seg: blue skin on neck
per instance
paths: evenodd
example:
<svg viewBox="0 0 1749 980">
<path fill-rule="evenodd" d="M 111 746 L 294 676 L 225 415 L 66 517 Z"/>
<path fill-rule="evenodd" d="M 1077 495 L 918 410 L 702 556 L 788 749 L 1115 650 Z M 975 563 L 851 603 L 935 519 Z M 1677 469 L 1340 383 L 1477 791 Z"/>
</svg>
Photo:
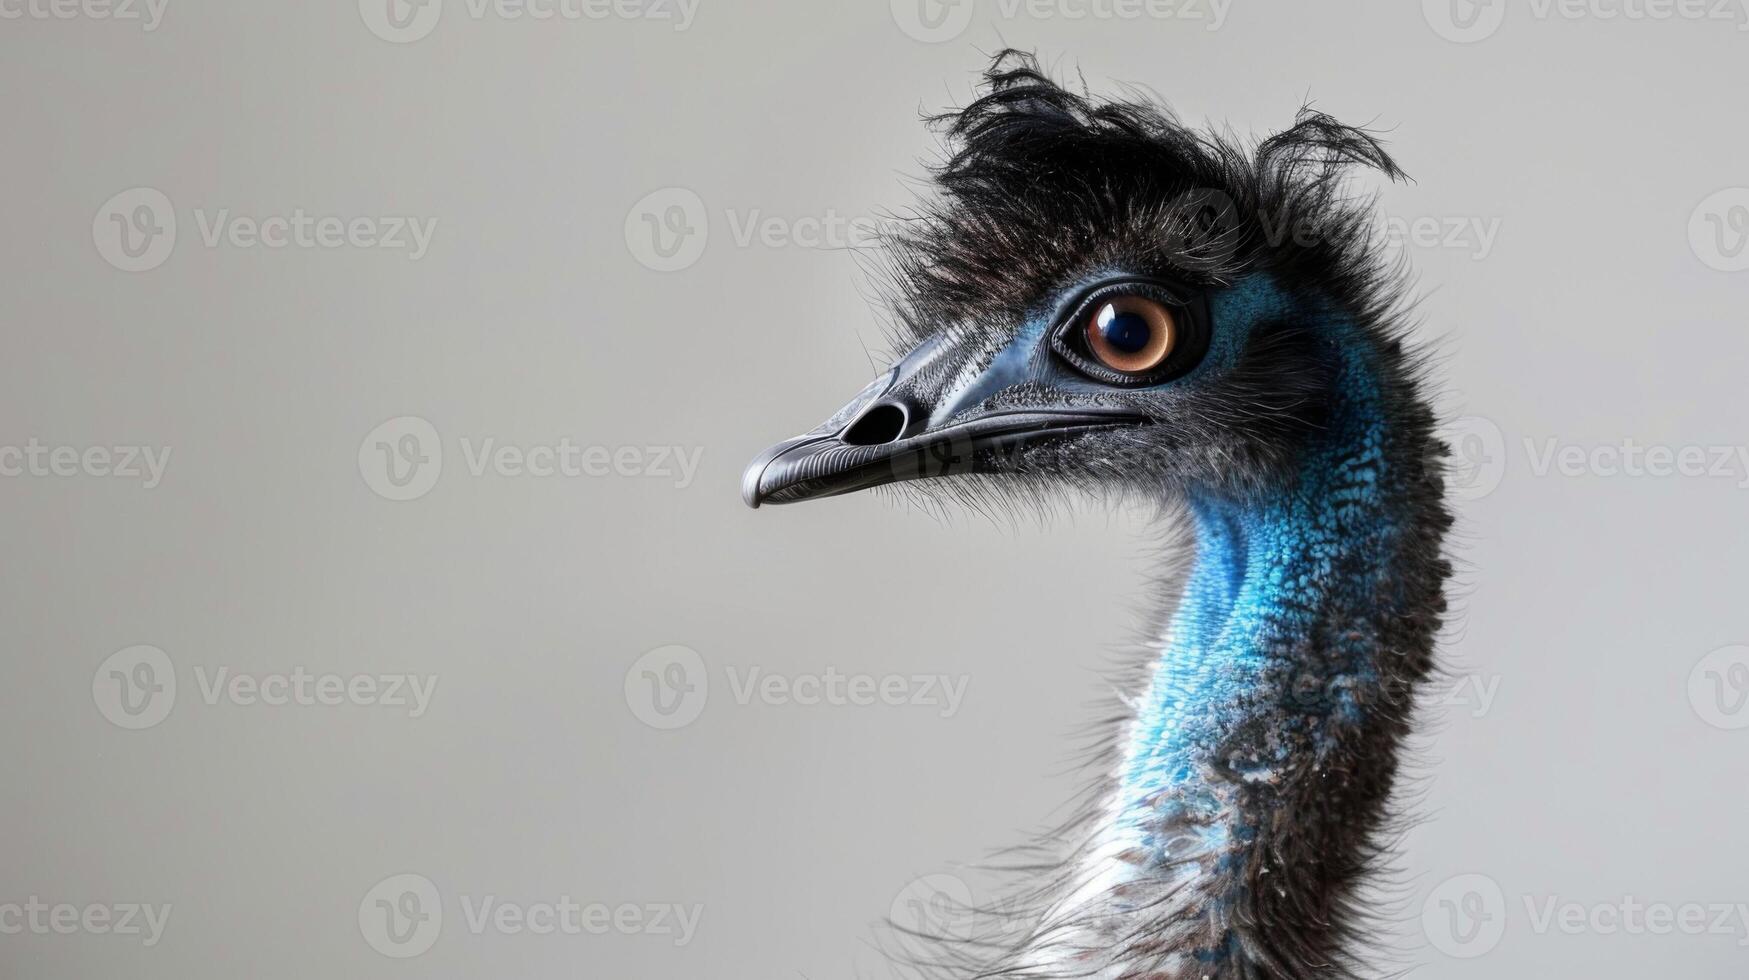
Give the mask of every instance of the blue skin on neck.
<svg viewBox="0 0 1749 980">
<path fill-rule="evenodd" d="M 1197 539 L 1196 557 L 1149 683 L 1137 704 L 1117 778 L 1113 820 L 1089 856 L 1088 878 L 1072 900 L 1113 902 L 1101 915 L 1125 910 L 1133 895 L 1121 887 L 1127 880 L 1213 873 L 1206 889 L 1135 892 L 1134 901 L 1186 901 L 1186 916 L 1244 900 L 1244 878 L 1233 874 L 1248 857 L 1262 816 L 1246 804 L 1269 806 L 1268 797 L 1241 791 L 1316 764 L 1346 731 L 1363 722 L 1379 686 L 1377 623 L 1393 616 L 1392 557 L 1407 521 L 1389 491 L 1388 424 L 1373 340 L 1353 318 L 1316 295 L 1289 294 L 1271 277 L 1260 273 L 1209 296 L 1212 344 L 1195 370 L 1162 386 L 1162 394 L 1179 385 L 1194 412 L 1194 386 L 1221 377 L 1238 366 L 1258 327 L 1288 319 L 1316 332 L 1333 359 L 1332 405 L 1304 442 L 1294 474 L 1272 490 L 1242 495 L 1212 487 L 1186 494 Z M 1044 340 L 1073 297 L 1098 281 L 1123 276 L 1122 270 L 1108 270 L 1064 294 L 1056 308 L 1039 310 L 984 360 L 970 358 L 929 420 L 931 427 L 984 408 L 1014 387 L 1034 382 L 1056 391 L 1101 395 L 1110 390 L 1063 367 Z M 1212 965 L 1240 953 L 1236 933 L 1189 954 Z"/>
<path fill-rule="evenodd" d="M 1311 665 L 1274 662 L 1313 629 L 1317 611 L 1347 597 L 1362 605 L 1374 582 L 1344 580 L 1335 563 L 1339 557 L 1361 558 L 1360 567 L 1382 570 L 1394 524 L 1379 489 L 1384 473 L 1385 422 L 1378 383 L 1351 318 L 1289 296 L 1261 275 L 1210 297 L 1217 338 L 1201 370 L 1221 370 L 1234 364 L 1254 325 L 1292 310 L 1302 321 L 1310 314 L 1330 334 L 1340 358 L 1336 384 L 1337 402 L 1328 427 L 1307 448 L 1296 479 L 1274 495 L 1238 500 L 1211 492 L 1192 494 L 1189 503 L 1197 538 L 1196 557 L 1148 690 L 1139 704 L 1120 775 L 1118 832 L 1163 862 L 1176 846 L 1153 831 L 1178 815 L 1205 829 L 1199 845 L 1216 848 L 1248 838 L 1254 831 L 1234 814 L 1222 815 L 1222 803 L 1208 780 L 1212 765 L 1230 778 L 1266 780 L 1278 765 L 1288 762 L 1287 738 L 1274 745 L 1269 733 L 1300 734 L 1324 719 L 1359 721 L 1356 689 L 1374 682 L 1368 647 L 1357 638 L 1353 649 L 1335 649 L 1325 662 Z M 1249 724 L 1264 733 L 1243 759 L 1217 758 L 1225 736 Z M 1280 683 L 1286 666 L 1288 676 L 1314 680 L 1310 695 L 1298 689 L 1289 706 L 1271 685 Z"/>
<path fill-rule="evenodd" d="M 1309 631 L 1317 610 L 1336 604 L 1363 606 L 1377 575 L 1345 580 L 1335 567 L 1339 556 L 1367 570 L 1383 570 L 1396 523 L 1379 489 L 1384 479 L 1386 421 L 1369 347 L 1353 319 L 1315 297 L 1288 294 L 1272 277 L 1259 273 L 1209 297 L 1216 336 L 1198 368 L 1162 387 L 1188 385 L 1236 366 L 1257 325 L 1290 316 L 1325 333 L 1339 359 L 1331 418 L 1304 450 L 1297 477 L 1276 494 L 1240 500 L 1210 492 L 1191 494 L 1188 501 L 1197 536 L 1197 555 L 1150 684 L 1139 705 L 1121 771 L 1117 833 L 1125 845 L 1141 847 L 1163 862 L 1174 845 L 1154 832 L 1180 814 L 1206 830 L 1202 844 L 1217 849 L 1254 832 L 1235 816 L 1223 820 L 1223 804 L 1208 778 L 1211 764 L 1242 779 L 1266 779 L 1277 764 L 1289 762 L 1283 738 L 1271 758 L 1268 733 L 1300 735 L 1323 719 L 1357 720 L 1361 710 L 1355 691 L 1375 682 L 1365 641 L 1340 641 L 1317 665 L 1272 662 Z M 1028 319 L 979 372 L 941 402 L 929 422 L 933 426 L 973 410 L 1007 388 L 1033 380 L 1065 391 L 1099 393 L 1103 386 L 1066 371 L 1049 354 L 1042 339 L 1064 313 L 1063 303 Z M 1215 758 L 1225 736 L 1249 724 L 1265 733 L 1262 750 L 1243 760 Z M 1286 674 L 1314 682 L 1311 698 L 1297 691 L 1290 706 L 1270 684 Z M 1105 271 L 1063 294 L 1065 302 L 1094 282 L 1122 276 L 1121 269 Z"/>
</svg>

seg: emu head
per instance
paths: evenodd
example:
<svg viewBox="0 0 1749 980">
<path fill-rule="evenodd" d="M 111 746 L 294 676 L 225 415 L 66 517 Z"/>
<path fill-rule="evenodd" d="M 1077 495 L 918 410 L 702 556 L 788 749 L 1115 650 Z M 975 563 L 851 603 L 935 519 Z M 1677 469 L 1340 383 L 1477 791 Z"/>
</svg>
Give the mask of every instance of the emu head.
<svg viewBox="0 0 1749 980">
<path fill-rule="evenodd" d="M 938 193 L 888 246 L 898 363 L 813 431 L 767 449 L 745 471 L 742 494 L 750 506 L 828 496 L 905 480 L 973 475 L 995 479 L 1003 496 L 1071 490 L 1177 496 L 1186 493 L 1244 494 L 1284 479 L 1304 462 L 1304 445 L 1343 394 L 1357 348 L 1395 348 L 1381 321 L 1391 299 L 1389 280 L 1368 249 L 1368 210 L 1345 196 L 1344 179 L 1356 164 L 1399 175 L 1374 138 L 1313 111 L 1248 153 L 1229 138 L 1189 130 L 1162 106 L 1095 101 L 1050 82 L 1030 56 L 1010 51 L 996 57 L 981 97 L 960 112 L 935 120 L 945 131 L 951 155 L 935 175 Z"/>
</svg>

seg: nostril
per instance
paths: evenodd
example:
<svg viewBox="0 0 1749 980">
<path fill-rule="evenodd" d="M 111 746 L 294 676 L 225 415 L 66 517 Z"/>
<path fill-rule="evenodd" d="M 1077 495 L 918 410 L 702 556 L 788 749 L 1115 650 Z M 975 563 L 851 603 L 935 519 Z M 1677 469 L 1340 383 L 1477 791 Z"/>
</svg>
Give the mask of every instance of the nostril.
<svg viewBox="0 0 1749 980">
<path fill-rule="evenodd" d="M 882 445 L 896 441 L 903 434 L 907 421 L 907 414 L 902 406 L 891 403 L 882 403 L 871 408 L 847 428 L 840 438 L 845 444 L 860 446 Z"/>
</svg>

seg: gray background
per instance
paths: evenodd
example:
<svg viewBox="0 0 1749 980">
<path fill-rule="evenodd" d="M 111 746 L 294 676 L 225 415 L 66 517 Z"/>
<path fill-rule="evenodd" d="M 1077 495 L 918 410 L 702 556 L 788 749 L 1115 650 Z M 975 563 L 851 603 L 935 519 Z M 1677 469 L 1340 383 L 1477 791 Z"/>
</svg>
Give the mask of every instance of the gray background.
<svg viewBox="0 0 1749 980">
<path fill-rule="evenodd" d="M 870 926 L 930 887 L 978 893 L 982 879 L 955 868 L 1038 827 L 1074 795 L 1073 747 L 1112 655 L 1134 634 L 1152 547 L 1140 515 L 1099 513 L 1010 529 L 958 514 L 943 521 L 869 495 L 753 513 L 738 501 L 740 467 L 771 440 L 812 426 L 872 378 L 881 335 L 851 254 L 785 242 L 809 218 L 900 209 L 935 147 L 916 117 L 965 100 L 989 50 L 1026 46 L 1105 93 L 1129 82 L 1163 94 L 1181 113 L 1261 135 L 1287 125 L 1301 102 L 1382 128 L 1416 183 L 1384 191 L 1384 213 L 1470 229 L 1402 248 L 1420 274 L 1427 337 L 1440 337 L 1440 403 L 1465 451 L 1449 693 L 1429 704 L 1389 946 L 1415 977 L 1742 977 L 1749 950 L 1745 921 L 1690 936 L 1611 922 L 1609 908 L 1749 903 L 1749 680 L 1744 588 L 1746 288 L 1749 132 L 1732 108 L 1749 85 L 1749 19 L 1652 19 L 1483 5 L 1469 35 L 1443 3 L 1232 3 L 1217 26 L 1206 4 L 1133 19 L 1067 16 L 1082 6 L 943 8 L 943 40 L 925 41 L 908 5 L 702 2 L 693 20 L 476 18 L 457 0 L 409 44 L 372 32 L 379 0 L 260 4 L 172 0 L 156 27 L 38 5 L 0 23 L 4 196 L 0 446 L 171 448 L 160 485 L 88 468 L 1 476 L 0 903 L 171 904 L 161 941 L 96 932 L 0 934 L 4 977 L 833 977 L 879 973 Z M 238 214 L 437 220 L 430 249 L 207 246 L 199 224 Z M 502 901 L 703 906 L 692 941 L 636 929 L 570 936 L 470 930 L 463 904 Z M 966 683 L 960 707 L 739 702 L 729 671 L 802 679 L 830 668 L 852 676 L 942 674 Z M 201 690 L 219 668 L 237 674 L 420 675 L 438 683 L 428 711 L 371 703 L 265 705 Z M 421 956 L 383 956 L 370 942 L 373 888 L 403 873 L 432 882 L 444 922 Z M 426 420 L 442 446 L 441 476 L 417 500 L 387 500 L 366 434 L 404 416 Z M 539 477 L 470 473 L 464 447 L 497 444 L 629 448 L 620 474 Z M 117 269 L 111 196 L 141 186 L 163 193 L 179 225 L 173 250 L 147 272 Z M 135 731 L 115 722 L 111 656 L 141 643 L 160 649 L 178 685 L 161 722 Z M 659 731 L 640 671 L 666 667 L 669 646 L 711 685 L 690 725 Z M 1609 464 L 1624 443 L 1730 452 L 1725 475 L 1636 475 Z M 659 272 L 642 212 L 663 220 L 678 201 L 693 233 L 686 268 Z M 653 446 L 700 454 L 692 481 L 662 475 Z M 1581 909 L 1576 930 L 1539 922 L 1549 902 Z M 736 242 L 755 214 L 784 234 Z M 1549 447 L 1586 458 L 1542 467 Z M 1480 915 L 1460 928 L 1444 900 Z"/>
</svg>

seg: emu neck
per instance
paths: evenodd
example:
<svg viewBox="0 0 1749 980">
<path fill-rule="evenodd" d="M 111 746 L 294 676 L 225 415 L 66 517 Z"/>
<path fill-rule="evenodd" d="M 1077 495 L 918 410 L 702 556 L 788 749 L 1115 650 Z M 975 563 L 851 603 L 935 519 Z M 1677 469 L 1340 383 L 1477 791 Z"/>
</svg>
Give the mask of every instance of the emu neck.
<svg viewBox="0 0 1749 980">
<path fill-rule="evenodd" d="M 1220 789 L 1235 780 L 1266 783 L 1297 760 L 1288 755 L 1289 742 L 1242 737 L 1253 730 L 1261 734 L 1354 716 L 1377 678 L 1367 649 L 1323 649 L 1315 659 L 1303 659 L 1322 623 L 1375 593 L 1394 525 L 1388 509 L 1367 486 L 1371 477 L 1308 472 L 1304 483 L 1285 498 L 1246 503 L 1204 498 L 1191 503 L 1197 553 L 1148 688 L 1138 711 L 1123 775 L 1127 811 L 1171 795 L 1195 817 L 1219 817 Z M 1384 606 L 1371 614 L 1389 618 L 1396 610 Z M 1279 689 L 1290 678 L 1292 690 Z"/>
<path fill-rule="evenodd" d="M 1328 964 L 1339 959 L 1351 889 L 1365 870 L 1396 767 L 1396 748 L 1407 728 L 1413 686 L 1430 668 L 1433 636 L 1443 610 L 1440 541 L 1447 523 L 1426 411 L 1415 402 L 1389 402 L 1374 366 L 1357 358 L 1342 368 L 1339 401 L 1293 478 L 1270 492 L 1237 498 L 1211 492 L 1191 497 L 1197 554 L 1146 690 L 1139 699 L 1118 774 L 1107 853 L 1120 855 L 1096 875 L 1114 895 L 1144 896 L 1169 924 L 1170 948 L 1207 966 L 1238 956 L 1255 966 L 1273 961 Z M 1326 975 L 1323 971 L 1259 970 L 1255 976 Z"/>
</svg>

